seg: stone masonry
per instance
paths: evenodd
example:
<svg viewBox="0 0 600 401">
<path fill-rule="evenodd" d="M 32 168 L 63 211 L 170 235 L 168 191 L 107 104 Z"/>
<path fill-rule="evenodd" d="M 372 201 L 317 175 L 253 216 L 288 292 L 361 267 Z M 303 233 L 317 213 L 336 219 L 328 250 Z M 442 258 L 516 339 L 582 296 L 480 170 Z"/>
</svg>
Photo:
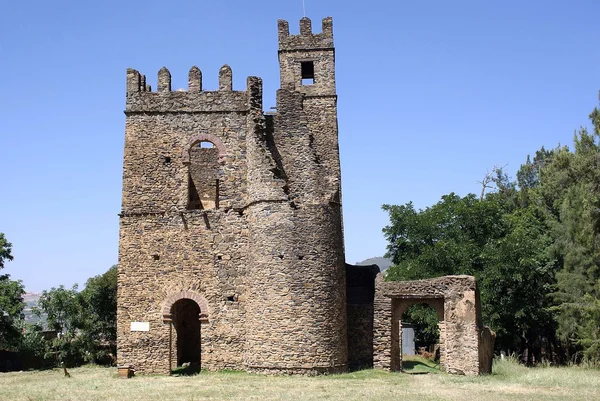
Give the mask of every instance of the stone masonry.
<svg viewBox="0 0 600 401">
<path fill-rule="evenodd" d="M 380 268 L 345 265 L 342 226 L 341 179 L 338 144 L 336 87 L 332 18 L 322 19 L 322 33 L 313 33 L 309 18 L 300 20 L 300 35 L 290 35 L 287 21 L 278 22 L 280 87 L 277 93 L 276 112 L 263 114 L 261 78 L 248 76 L 245 90 L 234 90 L 231 67 L 220 68 L 218 90 L 204 90 L 200 68 L 190 68 L 187 90 L 172 91 L 170 71 L 163 67 L 158 73 L 158 85 L 154 92 L 144 76 L 134 69 L 127 70 L 126 117 L 122 205 L 120 220 L 117 327 L 118 365 L 131 366 L 138 373 L 168 373 L 177 366 L 189 364 L 210 370 L 235 369 L 267 373 L 314 374 L 346 371 L 350 367 L 370 366 L 396 368 L 401 362 L 391 354 L 397 345 L 394 313 L 406 287 L 374 280 Z M 441 286 L 410 287 L 440 301 L 446 317 L 446 343 L 445 364 L 450 372 L 478 373 L 476 316 L 475 283 L 464 278 L 447 278 Z M 456 325 L 448 316 L 458 315 Z"/>
<path fill-rule="evenodd" d="M 167 373 L 176 366 L 188 362 L 210 370 L 228 368 L 262 372 L 305 373 L 337 372 L 347 370 L 345 269 L 342 230 L 333 37 L 331 17 L 323 20 L 321 33 L 312 33 L 311 20 L 303 18 L 300 35 L 290 35 L 287 22 L 279 21 L 279 57 L 282 87 L 277 91 L 277 113 L 263 114 L 261 78 L 249 77 L 244 91 L 232 88 L 232 69 L 225 65 L 219 72 L 219 88 L 215 91 L 203 90 L 201 70 L 191 67 L 187 91 L 172 91 L 170 72 L 164 67 L 158 73 L 158 89 L 153 92 L 144 75 L 130 68 L 127 73 L 126 123 L 118 282 L 118 363 L 144 373 Z"/>
<path fill-rule="evenodd" d="M 475 375 L 491 372 L 491 358 L 493 350 L 494 334 L 486 327 L 481 325 L 479 294 L 475 278 L 471 276 L 447 276 L 433 279 L 398 282 L 386 282 L 380 273 L 376 279 L 376 286 L 374 306 L 374 342 L 373 347 L 375 367 L 393 370 L 400 370 L 402 366 L 401 317 L 409 306 L 420 303 L 427 303 L 436 310 L 439 319 L 440 339 L 440 365 L 445 372 L 456 374 Z"/>
</svg>

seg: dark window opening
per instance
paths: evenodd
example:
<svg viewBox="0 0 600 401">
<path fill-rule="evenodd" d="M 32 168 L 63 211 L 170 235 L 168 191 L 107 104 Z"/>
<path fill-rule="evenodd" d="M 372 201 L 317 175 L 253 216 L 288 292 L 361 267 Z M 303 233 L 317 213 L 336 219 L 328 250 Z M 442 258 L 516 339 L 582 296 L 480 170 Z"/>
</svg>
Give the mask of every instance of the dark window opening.
<svg viewBox="0 0 600 401">
<path fill-rule="evenodd" d="M 227 296 L 227 301 L 230 302 L 234 302 L 235 300 L 235 296 Z"/>
<path fill-rule="evenodd" d="M 301 62 L 301 73 L 302 85 L 310 85 L 314 84 L 314 62 L 312 61 L 303 61 L 305 62 Z"/>
<path fill-rule="evenodd" d="M 197 190 L 193 179 L 191 173 L 188 176 L 188 205 L 187 210 L 194 210 L 203 209 L 199 194 Z"/>
<path fill-rule="evenodd" d="M 217 147 L 213 143 L 206 141 L 201 141 L 190 150 L 190 162 L 188 178 L 188 210 L 199 210 L 218 209 L 221 189 L 219 177 L 221 169 L 219 163 L 219 152 Z"/>
<path fill-rule="evenodd" d="M 161 258 L 160 257 L 158 254 L 154 254 L 153 256 L 152 254 L 153 260 L 157 261 Z"/>
<path fill-rule="evenodd" d="M 165 156 L 163 160 L 164 164 L 167 165 L 165 164 L 170 164 L 171 162 L 171 157 L 167 156 Z"/>
<path fill-rule="evenodd" d="M 219 209 L 219 186 L 220 182 L 219 179 L 216 179 L 215 182 L 215 208 L 218 209 Z"/>
</svg>

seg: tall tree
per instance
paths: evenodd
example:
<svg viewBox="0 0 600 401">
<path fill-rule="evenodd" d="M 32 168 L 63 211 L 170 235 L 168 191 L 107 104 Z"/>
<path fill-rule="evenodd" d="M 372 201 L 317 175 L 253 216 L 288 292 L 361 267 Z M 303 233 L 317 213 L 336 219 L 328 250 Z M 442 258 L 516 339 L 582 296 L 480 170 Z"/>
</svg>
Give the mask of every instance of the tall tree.
<svg viewBox="0 0 600 401">
<path fill-rule="evenodd" d="M 455 274 L 466 274 L 473 275 L 479 279 L 482 303 L 482 317 L 498 334 L 498 344 L 503 347 L 520 351 L 529 350 L 526 354 L 530 360 L 532 352 L 539 351 L 539 344 L 536 340 L 549 318 L 545 311 L 547 294 L 550 290 L 553 278 L 552 264 L 545 253 L 548 240 L 544 235 L 544 228 L 533 213 L 518 207 L 516 186 L 499 171 L 496 185 L 498 191 L 488 194 L 481 200 L 472 194 L 461 198 L 454 194 L 445 195 L 440 202 L 423 210 L 415 211 L 411 203 L 401 206 L 383 205 L 384 210 L 390 213 L 390 225 L 383 230 L 388 242 L 388 255 L 394 262 L 387 276 L 389 280 L 420 279 Z"/>
<path fill-rule="evenodd" d="M 4 268 L 5 266 L 5 261 L 12 261 L 13 257 L 11 253 L 12 249 L 12 244 L 7 241 L 4 234 L 0 232 L 0 269 Z"/>
<path fill-rule="evenodd" d="M 8 274 L 0 275 L 0 350 L 5 349 L 12 349 L 17 346 L 20 333 L 18 326 L 19 322 L 23 319 L 23 312 L 25 305 L 23 301 L 24 288 L 21 282 L 11 280 Z M 12 244 L 7 241 L 3 233 L 0 233 L 0 269 L 5 268 L 5 262 L 13 260 L 12 252 Z"/>
<path fill-rule="evenodd" d="M 517 173 L 517 182 L 512 182 L 500 168 L 484 176 L 482 196 L 469 195 L 463 198 L 451 194 L 443 196 L 441 202 L 417 212 L 411 203 L 400 206 L 382 206 L 390 215 L 390 225 L 383 229 L 388 242 L 388 253 L 396 265 L 389 269 L 388 280 L 415 279 L 451 274 L 473 274 L 480 280 L 483 319 L 498 333 L 497 344 L 501 347 L 517 349 L 530 359 L 533 353 L 539 361 L 540 344 L 545 344 L 547 350 L 551 348 L 562 349 L 555 335 L 560 337 L 575 360 L 583 357 L 600 364 L 600 110 L 596 108 L 590 115 L 593 133 L 584 128 L 575 133 L 573 151 L 563 145 L 549 151 L 542 147 L 532 159 L 528 157 Z M 494 192 L 483 193 L 491 187 L 495 188 Z"/>
<path fill-rule="evenodd" d="M 52 348 L 56 358 L 57 362 L 65 367 L 71 367 L 81 363 L 84 358 L 83 356 L 84 348 L 82 344 L 83 340 L 78 334 L 78 328 L 81 324 L 81 308 L 78 298 L 77 285 L 74 285 L 70 290 L 61 285 L 57 288 L 53 288 L 43 292 L 39 299 L 37 312 L 40 316 L 42 312 L 46 314 L 48 326 L 53 330 L 57 331 L 57 338 L 53 341 Z"/>
<path fill-rule="evenodd" d="M 600 114 L 597 109 L 590 116 L 594 125 L 594 132 L 590 133 L 585 129 L 581 129 L 574 137 L 574 152 L 564 155 L 562 163 L 548 166 L 549 178 L 553 178 L 550 173 L 567 182 L 559 197 L 554 201 L 556 218 L 553 227 L 556 240 L 552 249 L 561 259 L 562 267 L 557 274 L 557 288 L 554 296 L 558 303 L 558 331 L 561 338 L 574 344 L 582 351 L 582 357 L 600 363 L 600 133 L 597 129 L 600 125 Z M 552 181 L 548 179 L 550 186 Z"/>
<path fill-rule="evenodd" d="M 84 290 L 79 293 L 79 301 L 82 307 L 82 318 L 80 324 L 82 335 L 86 342 L 86 353 L 89 359 L 97 363 L 111 363 L 116 355 L 116 320 L 117 298 L 117 266 L 113 265 L 106 273 L 90 278 L 87 282 Z"/>
</svg>

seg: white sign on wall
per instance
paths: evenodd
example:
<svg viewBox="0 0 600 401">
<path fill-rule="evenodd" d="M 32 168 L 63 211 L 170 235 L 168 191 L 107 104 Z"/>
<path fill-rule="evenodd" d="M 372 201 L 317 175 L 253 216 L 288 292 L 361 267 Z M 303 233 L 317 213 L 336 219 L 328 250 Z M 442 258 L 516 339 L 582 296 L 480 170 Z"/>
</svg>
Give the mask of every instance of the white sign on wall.
<svg viewBox="0 0 600 401">
<path fill-rule="evenodd" d="M 131 322 L 131 326 L 130 331 L 149 331 L 150 327 L 150 323 L 148 322 Z"/>
</svg>

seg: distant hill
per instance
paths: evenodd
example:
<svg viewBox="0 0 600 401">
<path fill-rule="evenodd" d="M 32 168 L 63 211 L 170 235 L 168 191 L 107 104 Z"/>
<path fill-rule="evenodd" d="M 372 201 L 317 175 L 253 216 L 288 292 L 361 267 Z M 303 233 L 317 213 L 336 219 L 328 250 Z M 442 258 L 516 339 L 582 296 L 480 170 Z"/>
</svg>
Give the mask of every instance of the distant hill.
<svg viewBox="0 0 600 401">
<path fill-rule="evenodd" d="M 380 270 L 382 272 L 389 268 L 393 263 L 391 259 L 383 257 L 374 257 L 365 260 L 361 262 L 356 263 L 356 265 L 362 266 L 367 265 L 371 265 L 375 264 L 379 266 Z"/>
<path fill-rule="evenodd" d="M 24 293 L 23 299 L 26 304 L 24 311 L 25 318 L 25 322 L 31 324 L 42 323 L 44 326 L 46 321 L 45 316 L 39 317 L 33 313 L 33 308 L 37 306 L 40 298 L 41 294 L 37 293 Z"/>
</svg>

